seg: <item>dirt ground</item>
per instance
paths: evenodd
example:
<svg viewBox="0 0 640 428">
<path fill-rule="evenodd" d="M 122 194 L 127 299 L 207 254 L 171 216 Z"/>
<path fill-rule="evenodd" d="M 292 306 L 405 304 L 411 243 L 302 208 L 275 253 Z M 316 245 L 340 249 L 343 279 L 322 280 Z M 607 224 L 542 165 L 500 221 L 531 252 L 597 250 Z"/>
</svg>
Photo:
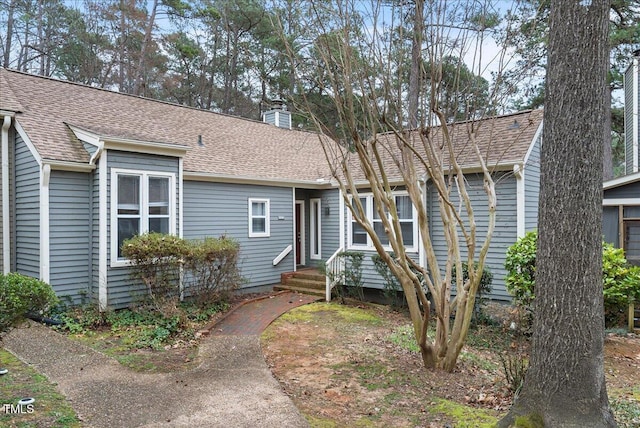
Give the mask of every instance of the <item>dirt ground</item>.
<svg viewBox="0 0 640 428">
<path fill-rule="evenodd" d="M 509 335 L 501 326 L 473 330 L 459 360 L 458 368 L 452 373 L 435 372 L 423 369 L 419 354 L 409 350 L 401 344 L 412 342 L 407 316 L 384 307 L 349 308 L 334 304 L 315 303 L 292 311 L 272 324 L 263 335 L 262 346 L 267 362 L 286 392 L 314 427 L 344 426 L 415 427 L 468 427 L 491 426 L 510 406 L 513 396 L 507 385 L 500 352 L 515 351 Z M 606 342 L 606 371 L 609 394 L 614 399 L 630 400 L 635 409 L 640 401 L 640 338 L 636 336 L 608 336 Z"/>
</svg>

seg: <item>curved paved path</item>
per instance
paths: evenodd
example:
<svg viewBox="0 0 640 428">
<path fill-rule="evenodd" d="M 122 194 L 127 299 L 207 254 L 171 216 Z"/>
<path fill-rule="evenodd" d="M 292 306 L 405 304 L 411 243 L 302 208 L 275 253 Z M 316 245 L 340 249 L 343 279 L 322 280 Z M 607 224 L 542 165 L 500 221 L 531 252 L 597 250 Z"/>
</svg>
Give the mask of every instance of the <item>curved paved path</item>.
<svg viewBox="0 0 640 428">
<path fill-rule="evenodd" d="M 314 301 L 315 297 L 291 293 L 281 293 L 268 298 L 251 301 L 241 306 L 211 327 L 211 335 L 202 340 L 199 350 L 200 366 L 187 372 L 155 374 L 138 373 L 122 366 L 113 359 L 66 337 L 46 327 L 32 323 L 12 331 L 3 337 L 2 346 L 57 384 L 59 391 L 68 398 L 85 426 L 98 428 L 169 427 L 308 427 L 307 423 L 273 377 L 265 362 L 260 348 L 259 335 L 268 324 L 287 310 Z"/>
</svg>

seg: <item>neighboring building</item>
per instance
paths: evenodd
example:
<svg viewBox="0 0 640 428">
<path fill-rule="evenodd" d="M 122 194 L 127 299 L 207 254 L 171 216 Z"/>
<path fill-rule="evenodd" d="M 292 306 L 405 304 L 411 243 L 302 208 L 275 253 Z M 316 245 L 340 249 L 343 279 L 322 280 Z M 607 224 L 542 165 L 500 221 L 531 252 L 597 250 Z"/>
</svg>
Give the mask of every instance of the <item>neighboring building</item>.
<svg viewBox="0 0 640 428">
<path fill-rule="evenodd" d="M 640 119 L 639 113 L 640 95 L 639 85 L 640 75 L 639 63 L 640 57 L 640 51 L 636 51 L 629 66 L 624 75 L 624 93 L 625 103 L 624 110 L 625 148 L 625 157 L 626 175 L 606 182 L 603 186 L 603 233 L 605 241 L 625 250 L 625 256 L 629 262 L 640 265 L 640 182 L 638 142 Z"/>
<path fill-rule="evenodd" d="M 85 297 L 100 304 L 101 308 L 126 306 L 143 287 L 130 281 L 128 263 L 119 251 L 123 240 L 140 232 L 157 231 L 189 238 L 228 235 L 240 242 L 242 273 L 249 281 L 246 287 L 256 291 L 279 283 L 281 274 L 321 263 L 340 249 L 357 249 L 372 255 L 372 247 L 353 225 L 345 209 L 341 194 L 332 178 L 317 134 L 291 129 L 290 113 L 277 103 L 264 116 L 264 123 L 51 79 L 0 69 L 1 168 L 0 266 L 4 272 L 15 271 L 50 282 L 57 294 L 78 303 Z M 495 275 L 493 298 L 508 300 L 503 281 L 505 249 L 526 231 L 536 227 L 542 111 L 528 111 L 483 121 L 477 140 L 497 174 L 498 218 L 488 262 Z M 415 212 L 408 210 L 406 221 L 416 259 L 424 262 L 417 234 Z M 470 191 L 481 199 L 482 180 L 474 175 L 478 166 L 468 163 Z M 367 255 L 366 272 L 367 287 L 382 287 Z M 434 193 L 426 182 L 424 195 L 436 214 Z M 442 233 L 433 217 L 434 242 L 442 242 Z M 456 142 L 465 145 L 466 134 L 459 131 Z M 477 218 L 482 229 L 482 210 L 478 204 Z M 402 198 L 402 183 L 398 181 L 398 198 Z M 446 248 L 437 248 L 438 254 L 445 254 Z M 372 197 L 364 195 L 370 207 Z"/>
</svg>

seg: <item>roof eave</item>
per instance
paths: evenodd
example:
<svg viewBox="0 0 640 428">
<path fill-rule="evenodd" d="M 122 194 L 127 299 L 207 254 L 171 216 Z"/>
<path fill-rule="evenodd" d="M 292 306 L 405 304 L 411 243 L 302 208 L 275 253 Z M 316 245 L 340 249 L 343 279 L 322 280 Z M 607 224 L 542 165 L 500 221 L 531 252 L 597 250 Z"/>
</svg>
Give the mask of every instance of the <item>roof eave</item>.
<svg viewBox="0 0 640 428">
<path fill-rule="evenodd" d="M 310 180 L 303 180 L 272 178 L 265 178 L 253 176 L 249 176 L 209 173 L 189 171 L 185 171 L 183 175 L 185 180 L 227 183 L 263 185 L 267 186 L 284 187 L 296 187 L 312 189 L 327 189 L 334 187 L 332 181 L 324 179 Z"/>
</svg>

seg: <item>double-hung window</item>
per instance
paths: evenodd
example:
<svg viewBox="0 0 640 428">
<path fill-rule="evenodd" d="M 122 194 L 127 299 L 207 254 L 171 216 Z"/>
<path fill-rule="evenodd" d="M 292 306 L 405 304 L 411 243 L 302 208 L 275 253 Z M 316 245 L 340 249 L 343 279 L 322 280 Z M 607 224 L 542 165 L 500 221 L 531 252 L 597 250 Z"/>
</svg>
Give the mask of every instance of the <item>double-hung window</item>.
<svg viewBox="0 0 640 428">
<path fill-rule="evenodd" d="M 406 193 L 399 192 L 394 195 L 404 246 L 410 251 L 417 251 L 417 216 L 410 198 Z M 389 239 L 387 234 L 384 229 L 384 224 L 379 212 L 377 203 L 371 194 L 364 194 L 360 196 L 360 201 L 364 209 L 366 217 L 373 227 L 374 231 L 384 246 L 389 246 Z M 363 227 L 358 224 L 353 216 L 350 223 L 349 238 L 349 247 L 356 249 L 374 249 L 372 241 L 365 231 Z M 390 215 L 385 207 L 384 214 L 388 219 Z"/>
<path fill-rule="evenodd" d="M 170 234 L 175 233 L 175 178 L 174 174 L 155 172 L 140 172 L 136 171 L 112 169 L 111 182 L 112 205 L 111 210 L 112 216 L 111 225 L 112 247 L 111 258 L 112 266 L 122 266 L 128 264 L 122 254 L 122 248 L 124 241 L 140 234 L 151 232 Z"/>
<path fill-rule="evenodd" d="M 270 214 L 269 199 L 261 199 L 251 198 L 248 200 L 249 220 L 249 237 L 270 237 Z"/>
</svg>

